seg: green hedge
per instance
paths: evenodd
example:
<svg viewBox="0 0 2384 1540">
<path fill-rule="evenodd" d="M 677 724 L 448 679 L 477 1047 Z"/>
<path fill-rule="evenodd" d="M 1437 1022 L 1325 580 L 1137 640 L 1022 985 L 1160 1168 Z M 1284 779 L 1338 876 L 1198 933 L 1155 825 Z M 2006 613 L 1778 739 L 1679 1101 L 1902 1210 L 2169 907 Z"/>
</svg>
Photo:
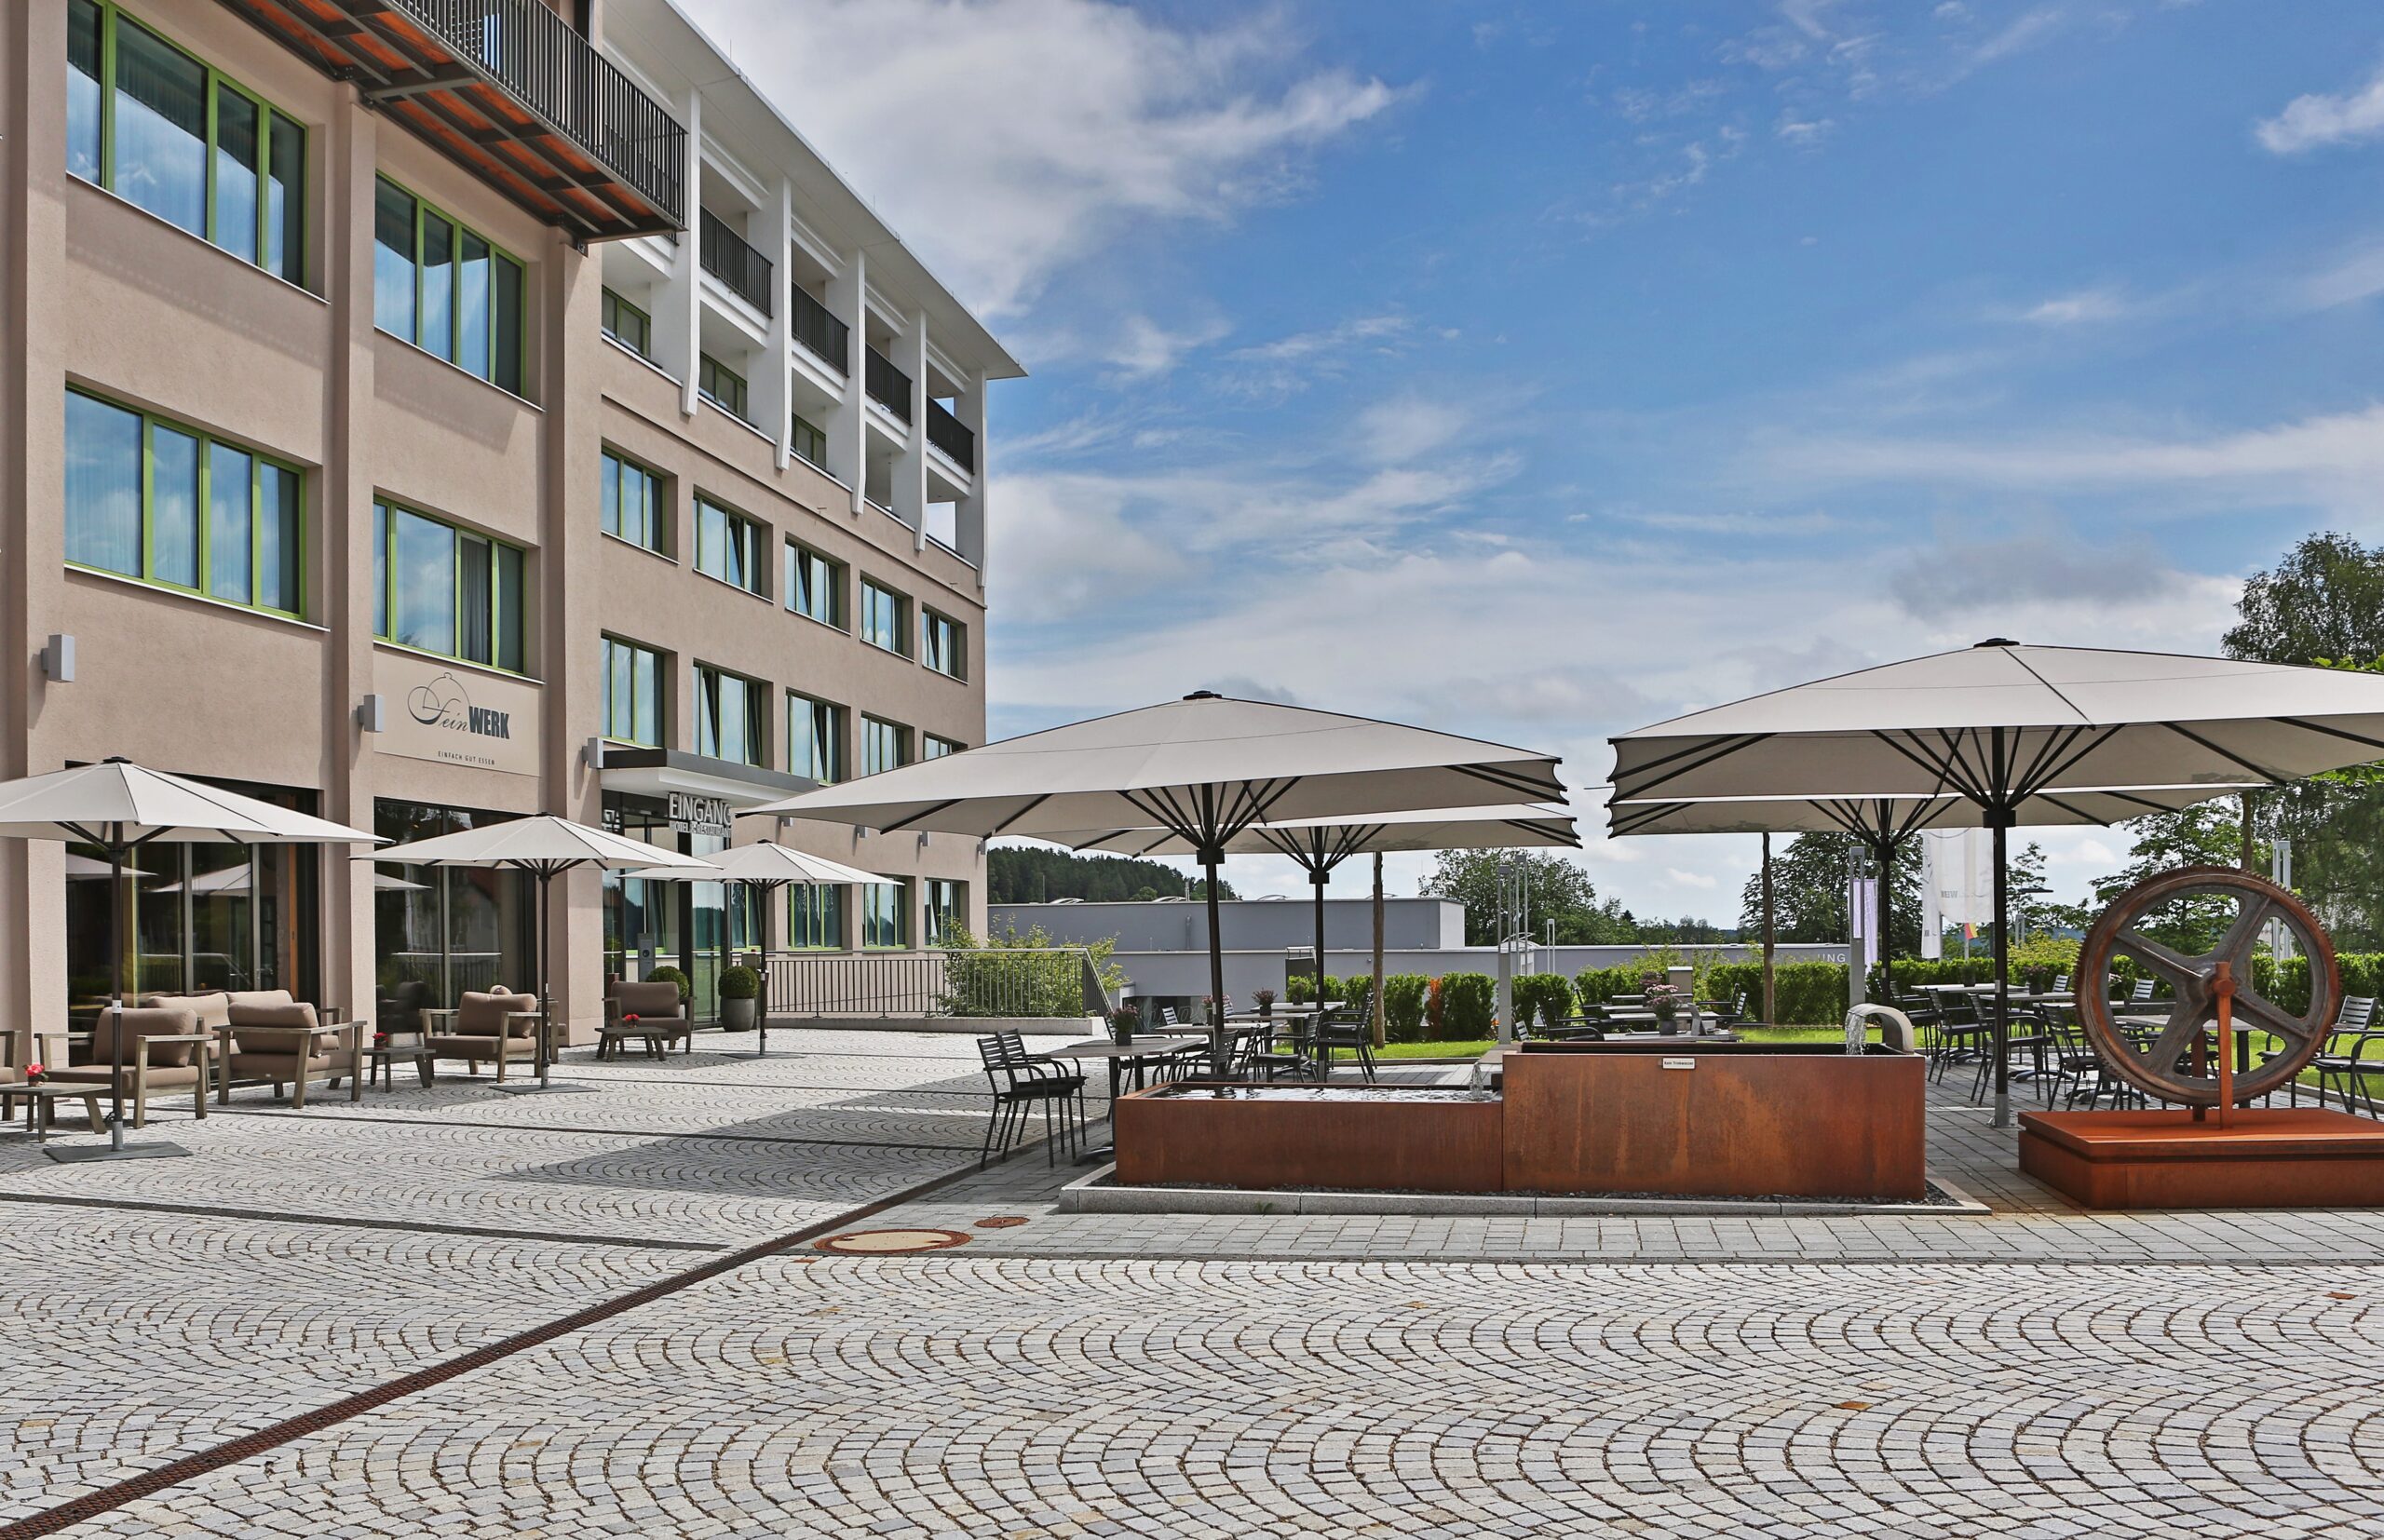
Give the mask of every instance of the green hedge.
<svg viewBox="0 0 2384 1540">
<path fill-rule="evenodd" d="M 1516 1020 L 1519 1026 L 1572 1015 L 1575 1011 L 1575 995 L 1572 981 L 1558 974 L 1533 974 L 1513 979 L 1510 985 Z"/>
<path fill-rule="evenodd" d="M 1491 975 L 1475 972 L 1443 975 L 1444 1029 L 1454 1042 L 1491 1037 L 1495 1029 L 1497 983 Z"/>
<path fill-rule="evenodd" d="M 1429 980 L 1426 976 L 1415 974 L 1388 975 L 1384 981 L 1387 1040 L 1392 1042 L 1424 1042 L 1425 1005 Z"/>
</svg>

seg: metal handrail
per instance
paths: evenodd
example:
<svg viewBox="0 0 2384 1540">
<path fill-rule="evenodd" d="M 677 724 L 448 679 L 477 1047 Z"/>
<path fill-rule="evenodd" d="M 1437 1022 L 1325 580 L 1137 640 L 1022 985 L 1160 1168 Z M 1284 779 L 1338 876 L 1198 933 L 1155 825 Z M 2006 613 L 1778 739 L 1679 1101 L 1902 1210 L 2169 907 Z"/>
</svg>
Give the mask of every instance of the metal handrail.
<svg viewBox="0 0 2384 1540">
<path fill-rule="evenodd" d="M 387 0 L 390 5 L 483 74 L 528 111 L 567 136 L 675 224 L 684 225 L 685 128 L 552 9 L 533 0 Z"/>
<path fill-rule="evenodd" d="M 772 262 L 706 208 L 700 211 L 700 260 L 704 270 L 721 280 L 725 285 L 765 316 L 773 314 Z"/>
<path fill-rule="evenodd" d="M 869 398 L 885 407 L 905 425 L 912 423 L 912 379 L 874 346 L 867 349 L 864 386 Z"/>
<path fill-rule="evenodd" d="M 793 339 L 841 376 L 848 372 L 849 327 L 819 300 L 797 285 L 792 287 L 791 322 Z"/>
<path fill-rule="evenodd" d="M 888 952 L 772 952 L 767 956 L 768 996 L 773 1016 L 863 1016 L 936 1018 L 1070 1018 L 1097 1013 L 1108 1006 L 1089 950 L 1078 947 L 1052 948 L 955 948 Z"/>
<path fill-rule="evenodd" d="M 972 430 L 959 421 L 954 413 L 939 402 L 930 399 L 928 403 L 927 436 L 929 443 L 971 473 L 975 468 L 975 436 Z"/>
</svg>

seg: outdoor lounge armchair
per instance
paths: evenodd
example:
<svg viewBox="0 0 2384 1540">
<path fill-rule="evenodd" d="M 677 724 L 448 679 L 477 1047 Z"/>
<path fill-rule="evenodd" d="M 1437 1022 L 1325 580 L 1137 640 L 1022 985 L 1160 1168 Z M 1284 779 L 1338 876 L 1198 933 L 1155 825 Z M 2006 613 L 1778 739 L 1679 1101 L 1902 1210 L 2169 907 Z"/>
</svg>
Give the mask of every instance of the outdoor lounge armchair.
<svg viewBox="0 0 2384 1540">
<path fill-rule="evenodd" d="M 230 993 L 226 1012 L 230 1048 L 224 1060 L 221 1088 L 225 1101 L 234 1081 L 270 1085 L 277 1098 L 288 1085 L 292 1108 L 304 1107 L 308 1083 L 323 1080 L 335 1088 L 343 1078 L 347 1081 L 351 1101 L 360 1100 L 363 1075 L 359 1038 L 364 1023 L 326 1020 L 314 1005 L 291 999 L 286 991 Z"/>
<path fill-rule="evenodd" d="M 152 1092 L 192 1090 L 196 1116 L 207 1116 L 205 1099 L 217 1045 L 213 1033 L 203 1029 L 196 1012 L 187 1008 L 133 1006 L 102 1010 L 94 1020 L 89 1044 L 92 1062 L 77 1066 L 47 1066 L 47 1079 L 62 1083 L 95 1085 L 127 1096 L 133 1103 L 131 1126 L 143 1127 Z M 111 1085 L 118 1033 L 124 1040 L 122 1079 Z"/>
<path fill-rule="evenodd" d="M 494 1063 L 496 1082 L 504 1082 L 509 1062 L 536 1060 L 537 999 L 533 993 L 513 993 L 497 985 L 489 992 L 464 992 L 453 1011 L 427 1011 L 425 1015 L 444 1022 L 446 1030 L 427 1033 L 423 1043 L 436 1059 L 466 1060 L 471 1074 L 477 1074 L 482 1062 Z"/>
<path fill-rule="evenodd" d="M 684 1044 L 684 1051 L 692 1054 L 694 1029 L 677 982 L 669 979 L 613 982 L 607 990 L 603 1026 L 600 1029 L 599 1056 L 607 1058 L 630 1038 L 642 1038 L 664 1050 L 674 1041 Z M 634 1024 L 626 1020 L 631 1015 L 639 1018 Z"/>
</svg>

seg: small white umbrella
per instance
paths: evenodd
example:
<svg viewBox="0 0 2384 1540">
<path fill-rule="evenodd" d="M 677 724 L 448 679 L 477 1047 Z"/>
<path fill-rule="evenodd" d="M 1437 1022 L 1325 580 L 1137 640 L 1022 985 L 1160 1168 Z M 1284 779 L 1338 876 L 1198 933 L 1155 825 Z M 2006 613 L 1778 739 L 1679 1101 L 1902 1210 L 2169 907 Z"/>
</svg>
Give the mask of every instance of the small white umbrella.
<svg viewBox="0 0 2384 1540">
<path fill-rule="evenodd" d="M 88 844 L 106 852 L 111 881 L 107 944 L 114 962 L 110 1011 L 123 1008 L 125 950 L 116 927 L 123 906 L 124 865 L 133 851 L 156 843 L 315 844 L 374 844 L 375 835 L 113 757 L 105 761 L 0 784 L 0 837 Z M 112 1031 L 110 1144 L 105 1150 L 57 1147 L 47 1153 L 58 1161 L 180 1155 L 187 1153 L 166 1143 L 128 1146 L 123 1140 L 123 1033 Z"/>
<path fill-rule="evenodd" d="M 702 860 L 550 815 L 539 814 L 388 847 L 356 858 L 408 865 L 519 870 L 535 878 L 535 959 L 538 976 L 539 1024 L 535 1060 L 540 1088 L 550 1084 L 548 912 L 551 880 L 564 871 L 583 868 L 615 871 L 703 868 Z"/>
<path fill-rule="evenodd" d="M 1199 691 L 1180 699 L 1005 740 L 746 810 L 891 831 L 915 829 L 989 836 L 1144 827 L 1164 829 L 1188 841 L 1208 874 L 1212 997 L 1223 999 L 1223 957 L 1217 920 L 1216 872 L 1228 843 L 1258 821 L 1340 818 L 1416 809 L 1561 802 L 1564 795 L 1554 755 L 1401 724 Z M 1226 1038 L 1212 1022 L 1212 1060 L 1222 1075 Z"/>
<path fill-rule="evenodd" d="M 1976 645 L 1798 685 L 1645 727 L 1615 738 L 1614 804 L 1740 798 L 1866 799 L 1957 794 L 1975 804 L 1994 838 L 1997 983 L 1997 1127 L 2008 1125 L 2006 838 L 2028 799 L 2090 789 L 2116 791 L 2201 786 L 2220 790 L 2286 781 L 2384 758 L 2384 675 L 2219 658 L 2019 644 L 1999 637 Z"/>
<path fill-rule="evenodd" d="M 887 878 L 781 844 L 766 842 L 731 848 L 701 859 L 702 870 L 681 866 L 630 871 L 620 873 L 628 879 L 695 882 L 720 882 L 738 884 L 753 895 L 757 909 L 765 897 L 789 885 L 884 885 Z M 757 1058 L 766 1057 L 766 1034 L 769 1013 L 765 946 L 762 994 L 757 1014 Z"/>
</svg>

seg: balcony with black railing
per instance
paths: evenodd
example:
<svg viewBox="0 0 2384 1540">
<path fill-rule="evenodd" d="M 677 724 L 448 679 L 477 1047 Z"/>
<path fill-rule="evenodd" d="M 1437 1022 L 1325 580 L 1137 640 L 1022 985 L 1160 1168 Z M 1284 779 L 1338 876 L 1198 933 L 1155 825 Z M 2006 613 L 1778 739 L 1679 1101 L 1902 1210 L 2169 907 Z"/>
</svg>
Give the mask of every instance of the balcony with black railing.
<svg viewBox="0 0 2384 1540">
<path fill-rule="evenodd" d="M 773 313 L 772 263 L 708 209 L 700 211 L 700 260 L 703 269 L 766 317 Z"/>
<path fill-rule="evenodd" d="M 952 412 L 939 402 L 929 399 L 927 408 L 927 435 L 929 444 L 973 475 L 975 467 L 975 434 Z"/>
<path fill-rule="evenodd" d="M 825 304 L 797 285 L 791 288 L 792 303 L 791 318 L 793 340 L 841 376 L 848 372 L 849 327 L 831 312 Z"/>
<path fill-rule="evenodd" d="M 542 219 L 584 239 L 606 239 L 685 227 L 686 128 L 552 9 L 535 0 L 382 0 L 330 6 L 278 0 L 224 0 L 226 5 L 335 78 L 354 80 L 365 100 Z"/>
<path fill-rule="evenodd" d="M 864 386 L 868 396 L 906 425 L 912 422 L 912 379 L 873 345 L 867 349 Z"/>
</svg>

